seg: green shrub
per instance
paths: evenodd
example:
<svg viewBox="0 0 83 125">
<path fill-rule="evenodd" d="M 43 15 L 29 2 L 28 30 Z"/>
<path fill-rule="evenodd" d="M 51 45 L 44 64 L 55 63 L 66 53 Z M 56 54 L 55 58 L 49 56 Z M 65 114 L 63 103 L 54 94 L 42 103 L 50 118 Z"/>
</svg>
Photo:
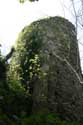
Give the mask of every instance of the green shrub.
<svg viewBox="0 0 83 125">
<path fill-rule="evenodd" d="M 21 118 L 21 124 L 24 125 L 81 125 L 77 122 L 70 122 L 63 120 L 60 119 L 58 115 L 54 113 L 44 112 L 40 112 L 36 113 L 29 117 L 25 117 L 27 116 Z"/>
</svg>

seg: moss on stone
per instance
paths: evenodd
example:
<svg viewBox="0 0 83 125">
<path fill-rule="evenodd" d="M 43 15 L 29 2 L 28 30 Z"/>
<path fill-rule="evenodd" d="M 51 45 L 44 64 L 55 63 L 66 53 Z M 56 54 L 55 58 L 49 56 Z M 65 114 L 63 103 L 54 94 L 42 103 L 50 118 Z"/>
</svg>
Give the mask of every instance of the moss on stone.
<svg viewBox="0 0 83 125">
<path fill-rule="evenodd" d="M 33 101 L 32 111 L 33 110 L 38 110 L 48 108 L 46 109 L 52 110 L 59 113 L 66 119 L 75 120 L 75 119 L 79 120 L 81 116 L 82 112 L 81 113 L 82 105 L 78 103 L 81 101 L 82 97 L 81 93 L 82 91 L 80 83 L 75 73 L 75 71 L 79 75 L 81 74 L 80 63 L 78 50 L 78 46 L 76 36 L 75 28 L 72 23 L 71 23 L 67 20 L 61 17 L 49 17 L 51 18 L 44 19 L 34 22 L 29 26 L 26 26 L 19 35 L 19 36 L 16 42 L 16 52 L 14 53 L 10 63 L 9 76 L 12 79 L 20 81 L 23 86 L 27 89 L 29 90 L 29 94 L 31 94 Z M 77 95 L 77 98 L 75 102 L 75 105 L 71 105 L 72 101 L 71 98 L 73 98 L 73 95 Z M 62 103 L 68 103 L 67 107 Z M 76 104 L 78 105 L 77 110 L 75 110 L 76 106 Z M 80 115 L 78 115 L 79 110 L 81 111 Z M 73 67 L 73 71 L 71 67 Z M 69 108 L 70 106 L 70 110 L 69 112 Z M 79 98 L 80 95 L 80 100 Z"/>
</svg>

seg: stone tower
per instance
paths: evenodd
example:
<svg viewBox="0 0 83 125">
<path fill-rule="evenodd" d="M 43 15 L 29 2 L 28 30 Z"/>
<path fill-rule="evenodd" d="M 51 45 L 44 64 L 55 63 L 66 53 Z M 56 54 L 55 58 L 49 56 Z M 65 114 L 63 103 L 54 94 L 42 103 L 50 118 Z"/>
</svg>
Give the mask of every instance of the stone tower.
<svg viewBox="0 0 83 125">
<path fill-rule="evenodd" d="M 48 110 L 59 113 L 61 117 L 62 117 L 67 120 L 80 120 L 82 116 L 83 112 L 83 100 L 82 93 L 81 76 L 81 72 L 79 54 L 77 41 L 75 28 L 72 23 L 71 23 L 67 20 L 61 17 L 50 17 L 52 18 L 43 19 L 39 21 L 33 22 L 30 26 L 26 26 L 19 35 L 19 37 L 16 43 L 16 49 L 15 53 L 14 53 L 10 63 L 10 77 L 12 73 L 13 75 L 13 79 L 19 80 L 26 89 L 29 87 L 29 91 L 32 96 L 33 103 L 32 106 L 32 111 Z"/>
</svg>

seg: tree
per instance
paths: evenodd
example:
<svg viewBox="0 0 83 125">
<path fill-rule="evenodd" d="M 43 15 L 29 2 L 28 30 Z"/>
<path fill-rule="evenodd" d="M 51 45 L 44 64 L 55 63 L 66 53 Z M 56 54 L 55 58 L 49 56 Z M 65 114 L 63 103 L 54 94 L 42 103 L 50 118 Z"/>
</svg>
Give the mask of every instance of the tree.
<svg viewBox="0 0 83 125">
<path fill-rule="evenodd" d="M 68 3 L 67 5 L 65 1 L 67 0 L 60 0 L 61 2 L 62 7 L 64 14 L 64 16 L 66 19 L 65 14 L 66 10 L 71 14 L 73 21 L 73 22 L 75 25 L 77 38 L 79 40 L 77 41 L 81 48 L 82 48 L 83 44 L 82 42 L 83 40 L 82 31 L 83 33 L 83 0 L 70 0 L 68 1 L 69 5 Z M 80 53 L 81 57 L 81 62 L 83 58 L 82 59 L 83 55 L 82 51 L 80 51 L 81 55 Z M 79 47 L 78 50 L 79 52 Z M 81 63 L 82 65 L 82 62 Z"/>
<path fill-rule="evenodd" d="M 20 3 L 23 3 L 27 0 L 19 0 Z M 39 0 L 29 0 L 27 1 L 34 2 Z"/>
<path fill-rule="evenodd" d="M 10 52 L 6 55 L 4 60 L 6 61 L 4 62 L 8 61 L 8 58 L 9 60 L 15 51 L 15 49 L 16 48 L 12 47 Z"/>
<path fill-rule="evenodd" d="M 14 47 L 12 47 L 10 52 L 4 57 L 3 55 L 2 57 L 1 50 L 0 51 L 0 80 L 3 84 L 3 85 L 7 87 L 6 80 L 6 75 L 8 64 L 8 62 L 7 62 L 11 57 L 15 50 Z M 1 44 L 0 46 L 1 48 Z"/>
<path fill-rule="evenodd" d="M 65 0 L 61 0 L 61 4 L 64 12 L 64 14 L 66 10 L 70 12 L 73 17 L 73 19 L 75 20 L 75 24 L 77 33 L 78 36 L 78 30 L 80 27 L 83 31 L 83 0 L 69 0 L 69 4 L 68 6 L 65 2 Z M 65 17 L 65 14 L 64 15 Z"/>
<path fill-rule="evenodd" d="M 81 37 L 81 39 L 79 35 L 81 31 L 82 33 L 83 31 L 83 0 L 77 0 L 79 1 L 74 0 L 70 0 L 72 6 L 74 18 L 75 19 L 76 33 L 78 40 L 78 42 L 81 46 L 82 48 L 83 44 L 81 40 L 83 39 L 83 37 Z M 78 50 L 79 52 L 79 47 Z M 82 56 L 82 55 L 81 54 L 81 56 Z M 81 60 L 82 62 L 82 59 Z"/>
</svg>

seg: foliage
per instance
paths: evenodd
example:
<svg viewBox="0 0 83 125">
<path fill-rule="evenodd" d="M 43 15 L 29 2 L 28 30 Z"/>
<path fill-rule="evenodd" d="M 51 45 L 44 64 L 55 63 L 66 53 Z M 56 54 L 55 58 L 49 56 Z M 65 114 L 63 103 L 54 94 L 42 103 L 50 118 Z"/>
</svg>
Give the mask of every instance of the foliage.
<svg viewBox="0 0 83 125">
<path fill-rule="evenodd" d="M 34 83 L 34 76 L 35 78 L 41 76 L 42 76 L 41 67 L 41 63 L 42 63 L 41 59 L 41 55 L 45 55 L 41 52 L 42 45 L 43 47 L 44 45 L 42 42 L 43 36 L 45 36 L 46 35 L 44 31 L 42 31 L 42 27 L 38 27 L 35 22 L 34 24 L 33 24 L 29 27 L 27 29 L 27 27 L 23 29 L 22 33 L 19 34 L 19 38 L 17 41 L 16 50 L 13 55 L 11 62 L 10 60 L 10 65 L 6 65 L 3 58 L 0 53 L 0 68 L 2 68 L 0 71 L 1 75 L 0 82 L 0 124 L 3 125 L 79 125 L 79 123 L 77 122 L 72 122 L 66 121 L 60 118 L 59 115 L 51 112 L 42 112 L 32 113 L 32 104 L 33 106 L 32 96 L 30 92 L 30 88 L 27 87 L 31 87 L 30 84 Z M 6 87 L 3 86 L 4 81 L 2 76 L 5 76 L 5 78 L 7 74 L 7 78 L 5 79 Z M 6 75 L 6 70 L 2 70 L 6 68 L 9 69 L 9 70 Z M 38 25 L 41 22 L 37 22 Z M 43 25 L 44 27 L 44 23 L 42 23 Z M 46 75 L 45 72 L 44 75 Z"/>
<path fill-rule="evenodd" d="M 18 125 L 20 117 L 21 117 L 22 112 L 25 112 L 27 114 L 27 118 L 30 114 L 31 113 L 32 101 L 31 97 L 29 97 L 25 91 L 18 86 L 19 87 L 10 87 L 9 85 L 9 90 L 7 90 L 7 89 L 3 87 L 4 88 L 0 88 L 0 123 L 3 125 L 7 125 L 5 124 L 10 125 L 10 124 L 13 125 Z M 15 85 L 17 86 L 16 83 Z M 13 80 L 12 82 L 14 82 Z"/>
<path fill-rule="evenodd" d="M 5 70 L 5 66 L 2 55 L 1 54 L 1 50 L 0 52 L 0 80 L 4 79 L 3 78 L 3 72 L 5 72 L 6 68 Z"/>
<path fill-rule="evenodd" d="M 23 3 L 27 0 L 19 0 L 20 3 Z M 29 0 L 27 1 L 34 2 L 39 0 Z"/>
<path fill-rule="evenodd" d="M 49 112 L 37 112 L 39 113 L 35 113 L 31 116 L 27 118 L 28 117 L 24 117 L 20 120 L 22 120 L 22 125 L 79 125 L 79 123 L 77 122 L 70 122 L 63 120 L 61 120 L 57 114 Z"/>
<path fill-rule="evenodd" d="M 7 64 L 4 60 L 4 58 L 1 54 L 1 49 L 0 51 L 0 88 L 4 88 L 3 87 L 7 89 L 8 87 L 8 85 L 6 83 L 6 74 Z"/>
<path fill-rule="evenodd" d="M 31 111 L 32 101 L 31 97 L 27 94 L 29 93 L 27 91 L 26 93 L 24 89 L 18 81 L 10 80 L 9 81 L 6 77 L 6 70 L 8 67 L 4 61 L 4 57 L 3 57 L 0 52 L 0 124 L 3 125 L 16 125 L 16 124 L 18 125 L 19 120 L 21 112 L 26 112 L 27 116 L 30 115 Z"/>
<path fill-rule="evenodd" d="M 42 35 L 41 30 L 40 32 L 37 28 L 36 30 L 34 25 L 30 26 L 27 30 L 27 28 L 24 28 L 22 32 L 19 34 L 19 38 L 18 38 L 16 46 L 16 50 L 11 60 L 8 74 L 9 80 L 10 78 L 15 81 L 19 81 L 20 82 L 22 86 L 24 86 L 25 89 L 28 90 L 30 86 L 28 85 L 32 84 L 32 83 L 34 79 L 34 77 L 37 77 L 39 75 L 40 71 L 40 57 L 39 55 L 40 49 L 42 46 Z M 39 37 L 36 37 L 37 36 Z"/>
<path fill-rule="evenodd" d="M 3 125 L 11 125 L 9 124 L 14 125 L 80 125 L 80 123 L 78 122 L 74 122 L 76 121 L 71 122 L 63 120 L 61 120 L 57 114 L 49 112 L 39 112 L 35 113 L 29 117 L 26 115 L 26 112 L 22 112 L 21 115 L 22 116 L 18 118 L 16 115 L 13 115 L 13 118 L 10 117 L 10 118 L 4 113 L 0 111 L 0 123 Z"/>
</svg>

